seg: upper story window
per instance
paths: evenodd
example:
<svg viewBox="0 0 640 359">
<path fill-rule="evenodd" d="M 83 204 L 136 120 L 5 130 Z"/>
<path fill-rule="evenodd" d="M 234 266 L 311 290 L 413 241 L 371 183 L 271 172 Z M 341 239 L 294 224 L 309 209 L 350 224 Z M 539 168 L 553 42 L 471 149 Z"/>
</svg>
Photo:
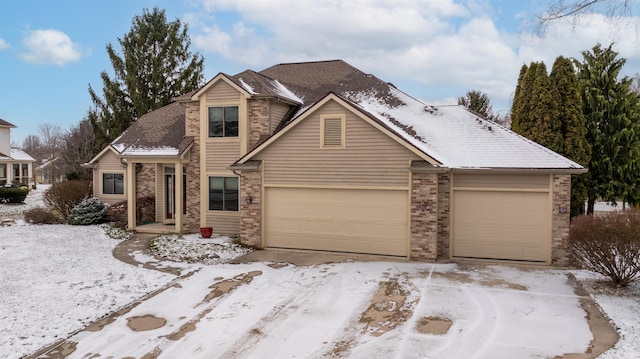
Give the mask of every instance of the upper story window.
<svg viewBox="0 0 640 359">
<path fill-rule="evenodd" d="M 345 148 L 345 139 L 346 115 L 323 115 L 321 118 L 321 148 Z"/>
<path fill-rule="evenodd" d="M 208 107 L 208 113 L 209 137 L 238 137 L 238 106 L 227 106 L 223 107 Z"/>
</svg>

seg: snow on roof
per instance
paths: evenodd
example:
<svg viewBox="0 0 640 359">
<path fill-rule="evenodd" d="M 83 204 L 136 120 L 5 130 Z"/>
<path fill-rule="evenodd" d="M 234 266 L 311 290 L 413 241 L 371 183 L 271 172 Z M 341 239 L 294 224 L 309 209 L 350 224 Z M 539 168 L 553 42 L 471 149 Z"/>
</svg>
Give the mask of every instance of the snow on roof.
<svg viewBox="0 0 640 359">
<path fill-rule="evenodd" d="M 480 118 L 459 105 L 443 106 L 429 106 L 392 87 L 391 94 L 402 101 L 403 105 L 393 107 L 371 92 L 345 93 L 348 99 L 368 112 L 426 154 L 440 162 L 445 167 L 462 169 L 469 168 L 515 168 L 519 169 L 534 168 L 556 169 L 563 168 L 581 169 L 580 165 L 491 121 Z"/>
<path fill-rule="evenodd" d="M 132 146 L 125 149 L 121 153 L 122 156 L 175 156 L 179 155 L 179 149 L 174 147 L 167 146 L 151 147 L 136 147 Z"/>
<path fill-rule="evenodd" d="M 243 88 L 248 92 L 253 95 L 257 94 L 257 92 L 255 92 L 254 88 L 243 80 L 243 78 L 239 78 L 239 80 Z"/>
<path fill-rule="evenodd" d="M 281 84 L 278 80 L 272 80 L 271 82 L 273 86 L 275 93 L 282 97 L 290 99 L 299 102 L 300 104 L 304 103 L 303 99 L 302 99 L 285 86 Z"/>
<path fill-rule="evenodd" d="M 18 161 L 35 161 L 35 159 L 28 154 L 22 150 L 17 148 L 11 148 L 11 151 L 10 156 L 13 160 Z"/>
</svg>

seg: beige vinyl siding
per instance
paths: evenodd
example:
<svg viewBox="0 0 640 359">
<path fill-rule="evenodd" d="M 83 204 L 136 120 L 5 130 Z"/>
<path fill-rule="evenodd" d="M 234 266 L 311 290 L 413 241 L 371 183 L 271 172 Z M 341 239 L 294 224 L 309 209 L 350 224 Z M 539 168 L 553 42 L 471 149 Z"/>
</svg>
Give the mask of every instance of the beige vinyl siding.
<svg viewBox="0 0 640 359">
<path fill-rule="evenodd" d="M 516 175 L 494 174 L 454 174 L 454 187 L 461 188 L 483 187 L 494 188 L 520 188 L 541 189 L 548 190 L 549 186 L 549 175 Z"/>
<path fill-rule="evenodd" d="M 206 152 L 207 164 L 206 171 L 210 172 L 213 171 L 228 171 L 227 167 L 235 162 L 241 155 L 240 144 L 238 141 L 226 142 L 216 140 L 206 142 Z"/>
<path fill-rule="evenodd" d="M 271 108 L 271 116 L 269 132 L 273 133 L 276 128 L 290 109 L 290 105 L 279 103 L 272 103 Z"/>
<path fill-rule="evenodd" d="M 207 225 L 212 227 L 215 234 L 229 235 L 234 234 L 240 234 L 240 218 L 239 213 L 216 213 L 209 210 L 206 215 L 206 221 Z"/>
<path fill-rule="evenodd" d="M 113 173 L 124 174 L 124 181 L 127 182 L 126 173 L 126 167 L 124 167 L 117 156 L 113 151 L 110 150 L 105 152 L 98 162 L 96 167 L 94 167 L 93 176 L 94 196 L 101 200 L 103 202 L 111 204 L 121 201 L 126 200 L 126 184 L 125 187 L 125 193 L 121 195 L 104 195 L 102 192 L 102 177 L 103 173 Z"/>
<path fill-rule="evenodd" d="M 364 120 L 345 109 L 334 101 L 330 101 L 297 125 L 290 129 L 288 133 L 265 148 L 256 158 L 264 161 L 264 184 L 271 184 L 380 186 L 398 186 L 407 187 L 409 182 L 409 162 L 420 158 L 378 130 Z M 321 148 L 321 128 L 320 121 L 321 115 L 346 115 L 345 148 Z"/>
<path fill-rule="evenodd" d="M 240 102 L 240 93 L 234 88 L 225 81 L 221 80 L 207 90 L 206 95 L 206 105 L 209 106 L 224 102 L 224 103 L 231 102 Z"/>
</svg>

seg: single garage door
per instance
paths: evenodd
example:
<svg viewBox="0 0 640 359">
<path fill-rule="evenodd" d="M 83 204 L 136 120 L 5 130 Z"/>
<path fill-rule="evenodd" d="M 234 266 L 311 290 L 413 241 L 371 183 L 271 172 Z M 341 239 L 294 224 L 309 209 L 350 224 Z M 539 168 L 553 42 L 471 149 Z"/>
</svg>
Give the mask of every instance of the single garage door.
<svg viewBox="0 0 640 359">
<path fill-rule="evenodd" d="M 453 257 L 467 257 L 534 261 L 545 261 L 550 234 L 549 224 L 550 218 L 548 200 L 548 193 L 538 192 L 520 192 L 480 191 L 467 190 L 454 192 L 453 249 Z"/>
<path fill-rule="evenodd" d="M 408 252 L 407 236 L 408 232 L 408 192 L 404 190 L 325 189 L 311 188 L 283 188 L 269 187 L 265 189 L 264 226 L 266 247 L 320 250 L 400 256 L 407 256 Z"/>
</svg>

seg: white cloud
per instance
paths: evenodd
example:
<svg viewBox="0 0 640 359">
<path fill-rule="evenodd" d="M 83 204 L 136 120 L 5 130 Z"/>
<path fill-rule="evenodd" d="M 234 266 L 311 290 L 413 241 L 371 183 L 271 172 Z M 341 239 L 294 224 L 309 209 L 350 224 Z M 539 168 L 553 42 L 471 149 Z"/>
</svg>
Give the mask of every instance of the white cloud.
<svg viewBox="0 0 640 359">
<path fill-rule="evenodd" d="M 4 39 L 0 38 L 0 51 L 8 49 L 10 46 Z"/>
<path fill-rule="evenodd" d="M 36 64 L 49 64 L 62 66 L 68 63 L 78 61 L 82 55 L 79 45 L 72 42 L 70 38 L 64 33 L 60 31 L 51 29 L 47 30 L 30 30 L 23 41 L 26 52 L 21 54 L 22 59 L 28 62 Z"/>
<path fill-rule="evenodd" d="M 580 52 L 591 49 L 598 41 L 605 46 L 616 40 L 615 49 L 631 63 L 635 61 L 640 69 L 638 18 L 617 18 L 612 20 L 602 15 L 586 15 L 574 21 L 556 21 L 548 28 L 544 37 L 514 29 L 508 32 L 496 24 L 498 15 L 487 0 L 458 1 L 452 0 L 427 1 L 421 0 L 356 0 L 352 1 L 336 0 L 308 1 L 286 0 L 202 0 L 203 10 L 200 17 L 189 17 L 195 47 L 206 53 L 215 54 L 235 63 L 241 63 L 257 70 L 280 62 L 318 60 L 341 58 L 361 69 L 395 84 L 415 96 L 435 102 L 449 101 L 474 88 L 488 93 L 496 109 L 508 110 L 521 65 L 533 61 L 545 61 L 549 70 L 557 56 L 581 58 Z M 403 81 L 413 85 L 413 90 L 402 87 Z M 234 16 L 225 18 L 231 12 Z"/>
</svg>

